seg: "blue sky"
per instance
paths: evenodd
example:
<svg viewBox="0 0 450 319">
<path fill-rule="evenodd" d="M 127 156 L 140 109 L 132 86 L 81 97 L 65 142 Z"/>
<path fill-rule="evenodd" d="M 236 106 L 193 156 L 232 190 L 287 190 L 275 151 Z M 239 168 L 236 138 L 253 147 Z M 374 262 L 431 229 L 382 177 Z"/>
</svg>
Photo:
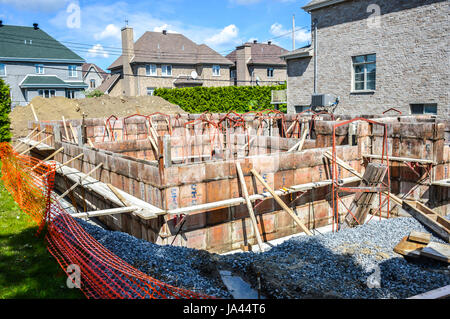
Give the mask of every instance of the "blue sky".
<svg viewBox="0 0 450 319">
<path fill-rule="evenodd" d="M 108 1 L 104 0 L 0 0 L 0 18 L 4 24 L 32 26 L 32 23 L 37 22 L 43 30 L 75 51 L 89 62 L 95 63 L 105 69 L 119 56 L 121 47 L 120 30 L 125 24 L 125 19 L 134 30 L 135 41 L 146 31 L 159 31 L 163 29 L 183 34 L 198 44 L 205 43 L 225 56 L 239 44 L 256 39 L 260 41 L 271 41 L 289 50 L 293 49 L 291 36 L 278 37 L 292 30 L 292 15 L 295 14 L 297 28 L 305 28 L 296 32 L 296 48 L 308 44 L 310 40 L 310 16 L 300 8 L 310 0 L 163 0 Z"/>
</svg>

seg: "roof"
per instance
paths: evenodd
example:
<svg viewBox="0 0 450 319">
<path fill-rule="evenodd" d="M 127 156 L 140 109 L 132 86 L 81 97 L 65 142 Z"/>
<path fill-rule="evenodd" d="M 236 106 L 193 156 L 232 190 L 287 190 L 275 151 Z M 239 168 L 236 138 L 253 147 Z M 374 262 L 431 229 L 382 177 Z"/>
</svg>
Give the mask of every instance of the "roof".
<svg viewBox="0 0 450 319">
<path fill-rule="evenodd" d="M 39 28 L 19 26 L 3 25 L 0 28 L 0 60 L 5 61 L 59 62 L 63 63 L 83 63 L 84 59 Z"/>
<path fill-rule="evenodd" d="M 251 58 L 247 64 L 252 64 L 275 65 L 286 65 L 286 62 L 279 57 L 289 51 L 281 47 L 274 44 L 258 43 L 247 43 L 244 45 L 251 46 Z M 235 50 L 225 57 L 236 63 L 237 58 L 236 57 L 236 50 Z"/>
<path fill-rule="evenodd" d="M 43 76 L 41 75 L 27 75 L 21 83 L 20 86 L 22 88 L 86 88 L 88 87 L 84 82 L 74 81 L 76 82 L 65 81 L 54 75 Z"/>
<path fill-rule="evenodd" d="M 96 73 L 103 78 L 104 81 L 109 75 L 109 73 L 105 72 L 105 71 L 95 64 L 91 63 L 84 63 L 82 66 L 82 74 L 83 78 L 85 78 L 89 72 L 91 68 L 94 68 L 94 72 Z"/>
<path fill-rule="evenodd" d="M 350 1 L 348 0 L 312 0 L 305 6 L 301 8 L 309 12 L 313 10 L 319 9 L 324 7 L 336 4 L 347 1 Z"/>
<path fill-rule="evenodd" d="M 134 43 L 134 56 L 130 63 L 181 64 L 208 64 L 231 65 L 233 63 L 206 45 L 198 45 L 183 35 L 178 33 L 168 33 L 164 34 L 161 32 L 146 32 Z M 109 70 L 122 67 L 122 62 L 123 56 L 121 56 L 108 68 Z"/>
<path fill-rule="evenodd" d="M 120 74 L 116 73 L 116 74 L 109 75 L 97 89 L 102 92 L 105 93 L 107 93 L 115 84 L 120 77 Z"/>
<path fill-rule="evenodd" d="M 311 57 L 313 56 L 313 51 L 311 45 L 308 45 L 306 46 L 293 51 L 287 52 L 286 54 L 282 55 L 282 58 L 286 60 L 298 58 L 302 58 Z"/>
</svg>

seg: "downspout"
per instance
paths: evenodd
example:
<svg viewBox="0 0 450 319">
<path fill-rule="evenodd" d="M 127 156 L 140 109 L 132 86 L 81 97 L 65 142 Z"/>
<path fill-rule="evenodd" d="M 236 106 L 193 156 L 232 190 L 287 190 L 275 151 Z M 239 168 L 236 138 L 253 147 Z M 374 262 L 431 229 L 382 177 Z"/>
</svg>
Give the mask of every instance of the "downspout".
<svg viewBox="0 0 450 319">
<path fill-rule="evenodd" d="M 318 47 L 317 32 L 317 23 L 318 23 L 317 19 L 314 19 L 313 22 L 314 38 L 314 94 L 317 94 L 317 78 L 318 80 L 317 71 L 317 51 Z"/>
</svg>

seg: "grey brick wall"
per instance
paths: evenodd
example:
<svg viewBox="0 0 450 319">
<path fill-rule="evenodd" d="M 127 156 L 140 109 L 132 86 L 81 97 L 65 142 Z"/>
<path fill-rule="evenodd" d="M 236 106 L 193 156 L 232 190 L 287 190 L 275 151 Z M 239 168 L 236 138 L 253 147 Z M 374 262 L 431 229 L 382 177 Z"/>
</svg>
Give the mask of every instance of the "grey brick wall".
<svg viewBox="0 0 450 319">
<path fill-rule="evenodd" d="M 438 115 L 448 115 L 450 110 L 449 90 L 450 86 L 449 73 L 449 44 L 450 8 L 448 0 L 354 0 L 316 10 L 311 13 L 311 19 L 318 19 L 318 92 L 335 94 L 340 97 L 341 102 L 336 109 L 336 114 L 379 114 L 393 106 L 406 114 L 410 114 L 410 104 L 419 103 L 438 103 Z M 288 112 L 295 112 L 295 105 L 309 105 L 313 91 L 313 81 L 314 65 L 313 58 L 289 60 L 288 71 Z M 352 93 L 352 56 L 374 53 L 377 57 L 377 73 L 376 90 L 372 93 Z M 380 23 L 378 27 L 371 27 L 369 18 L 373 13 L 366 10 L 370 4 L 377 4 L 381 10 Z"/>
</svg>

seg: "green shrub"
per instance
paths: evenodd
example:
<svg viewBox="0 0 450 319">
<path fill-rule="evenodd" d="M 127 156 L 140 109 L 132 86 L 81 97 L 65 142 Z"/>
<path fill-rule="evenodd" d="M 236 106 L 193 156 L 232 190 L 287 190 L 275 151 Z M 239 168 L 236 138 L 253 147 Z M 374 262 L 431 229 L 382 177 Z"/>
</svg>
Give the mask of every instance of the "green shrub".
<svg viewBox="0 0 450 319">
<path fill-rule="evenodd" d="M 8 116 L 11 111 L 11 103 L 10 90 L 8 85 L 0 78 L 0 142 L 4 142 L 8 141 L 8 143 L 11 139 L 10 124 L 10 120 Z"/>
<path fill-rule="evenodd" d="M 90 92 L 85 92 L 85 97 L 87 98 L 100 97 L 104 95 L 105 94 L 101 91 L 97 89 L 94 90 Z"/>
<path fill-rule="evenodd" d="M 256 111 L 266 109 L 272 109 L 276 107 L 271 104 L 271 90 L 282 90 L 286 89 L 286 85 L 277 85 L 275 86 L 239 86 L 217 87 L 205 87 L 183 88 L 168 89 L 162 88 L 155 90 L 155 95 L 159 96 L 172 103 L 178 105 L 185 111 L 191 113 L 202 113 L 206 111 L 213 113 L 226 113 L 232 110 L 242 113 L 250 111 Z M 280 111 L 286 112 L 286 105 L 280 105 Z"/>
</svg>

